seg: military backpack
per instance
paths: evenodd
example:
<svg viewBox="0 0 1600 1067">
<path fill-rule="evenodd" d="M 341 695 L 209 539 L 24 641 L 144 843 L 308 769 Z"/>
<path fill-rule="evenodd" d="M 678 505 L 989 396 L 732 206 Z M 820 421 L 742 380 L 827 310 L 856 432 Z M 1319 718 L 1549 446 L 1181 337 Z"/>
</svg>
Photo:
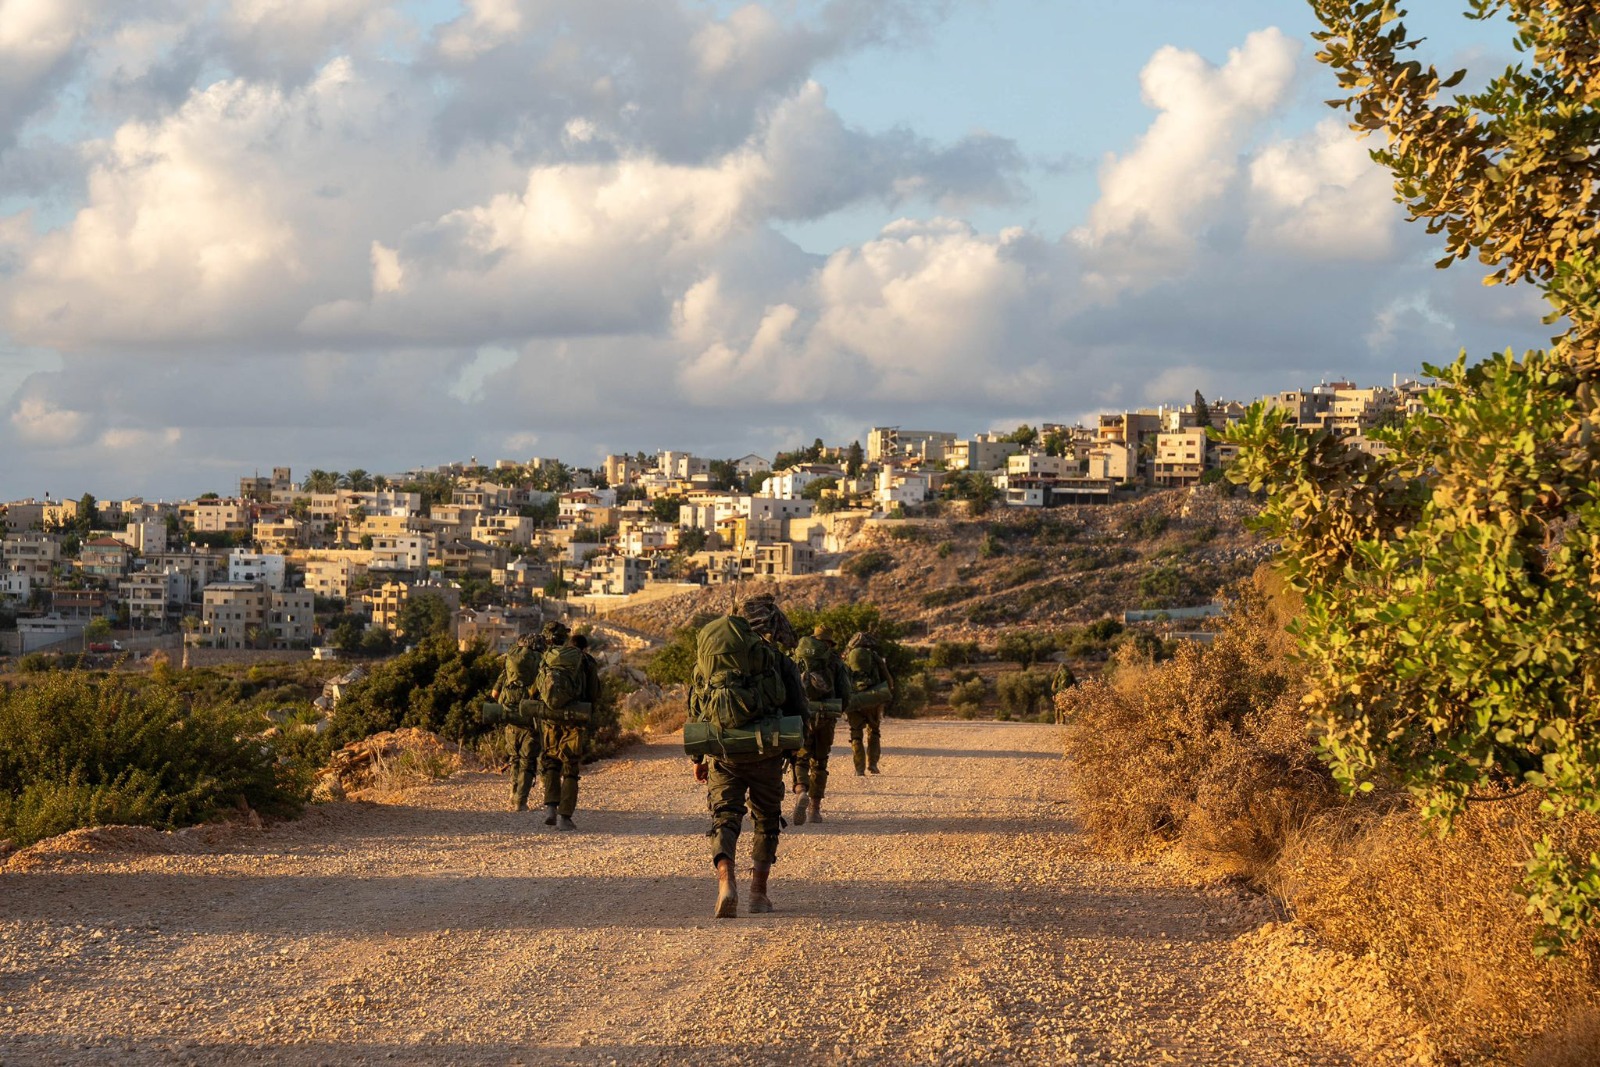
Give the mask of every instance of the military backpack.
<svg viewBox="0 0 1600 1067">
<path fill-rule="evenodd" d="M 574 646 L 562 646 L 548 650 L 540 663 L 537 686 L 540 700 L 552 710 L 559 710 L 583 698 L 583 652 Z"/>
<path fill-rule="evenodd" d="M 515 687 L 524 692 L 533 689 L 536 684 L 539 667 L 539 657 L 536 649 L 527 646 L 519 645 L 507 653 L 503 670 L 506 686 Z"/>
<path fill-rule="evenodd" d="M 725 616 L 711 622 L 701 629 L 696 642 L 696 661 L 689 701 L 690 716 L 697 721 L 711 723 L 723 729 L 741 728 L 756 722 L 781 715 L 786 693 L 774 648 L 759 638 L 744 619 L 737 616 Z"/>
<path fill-rule="evenodd" d="M 825 642 L 813 637 L 804 637 L 798 643 L 795 655 L 796 663 L 800 670 L 807 698 L 813 701 L 824 701 L 834 698 L 830 651 Z"/>
</svg>

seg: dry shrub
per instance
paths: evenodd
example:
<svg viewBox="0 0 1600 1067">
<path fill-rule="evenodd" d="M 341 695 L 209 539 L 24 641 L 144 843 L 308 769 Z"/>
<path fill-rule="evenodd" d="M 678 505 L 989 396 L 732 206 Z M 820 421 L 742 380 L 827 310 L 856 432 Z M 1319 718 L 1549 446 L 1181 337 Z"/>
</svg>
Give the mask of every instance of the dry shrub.
<svg viewBox="0 0 1600 1067">
<path fill-rule="evenodd" d="M 1446 837 L 1433 834 L 1406 805 L 1389 812 L 1333 809 L 1291 834 L 1273 876 L 1276 891 L 1301 922 L 1316 930 L 1326 944 L 1375 961 L 1412 1012 L 1427 1022 L 1438 1047 L 1463 1062 L 1502 1062 L 1514 1057 L 1529 1039 L 1555 1024 L 1549 1046 L 1577 1048 L 1600 1037 L 1600 1026 L 1580 1022 L 1595 1001 L 1595 980 L 1600 971 L 1600 940 L 1587 939 L 1567 959 L 1545 960 L 1532 954 L 1536 927 L 1518 890 L 1532 842 L 1545 830 L 1535 798 L 1473 806 Z M 1600 824 L 1565 820 L 1574 850 L 1600 848 Z M 1563 1063 L 1554 1052 L 1528 1063 Z M 1580 1025 L 1563 1031 L 1563 1021 L 1576 1019 Z M 1600 1063 L 1594 1055 L 1574 1062 Z"/>
<path fill-rule="evenodd" d="M 620 711 L 621 729 L 636 739 L 641 735 L 666 734 L 681 729 L 687 720 L 688 712 L 686 698 L 681 687 L 675 687 L 664 692 L 642 689 L 628 695 Z"/>
<path fill-rule="evenodd" d="M 1563 1027 L 1544 1036 L 1534 1042 L 1524 1060 L 1527 1067 L 1589 1067 L 1600 1062 L 1600 1011 L 1589 1009 L 1578 1013 Z"/>
<path fill-rule="evenodd" d="M 1131 645 L 1119 651 L 1109 678 L 1084 682 L 1060 696 L 1056 712 L 1066 727 L 1066 750 L 1074 768 L 1068 783 L 1084 826 L 1101 842 L 1125 851 L 1139 851 L 1154 842 L 1176 843 L 1227 873 L 1259 878 L 1275 858 L 1290 830 L 1337 799 L 1330 777 L 1314 757 L 1300 705 L 1302 676 L 1283 625 L 1294 605 L 1265 572 L 1237 589 L 1231 618 L 1212 646 L 1184 643 L 1171 661 L 1157 665 Z"/>
</svg>

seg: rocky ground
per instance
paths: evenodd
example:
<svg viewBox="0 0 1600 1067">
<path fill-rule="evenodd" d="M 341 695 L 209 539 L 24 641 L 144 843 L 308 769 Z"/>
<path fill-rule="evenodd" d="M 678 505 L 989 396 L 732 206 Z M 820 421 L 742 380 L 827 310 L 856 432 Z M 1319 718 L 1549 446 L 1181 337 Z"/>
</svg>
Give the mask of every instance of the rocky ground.
<svg viewBox="0 0 1600 1067">
<path fill-rule="evenodd" d="M 1228 891 L 1192 889 L 1162 867 L 1127 865 L 1090 855 L 1062 809 L 1057 733 L 1047 725 L 891 721 L 882 777 L 853 777 L 845 749 L 836 749 L 829 821 L 787 833 L 773 883 L 776 914 L 712 921 L 714 882 L 706 853 L 704 798 L 671 738 L 632 749 L 586 776 L 577 835 L 546 831 L 533 814 L 505 811 L 505 780 L 479 771 L 406 791 L 389 804 L 324 804 L 296 824 L 163 835 L 141 830 L 84 831 L 15 855 L 0 871 L 0 1063 L 11 1064 L 131 1061 L 222 1063 L 1031 1063 L 1337 1064 L 1351 1060 L 1253 997 L 1238 944 L 1272 917 L 1263 902 Z"/>
</svg>

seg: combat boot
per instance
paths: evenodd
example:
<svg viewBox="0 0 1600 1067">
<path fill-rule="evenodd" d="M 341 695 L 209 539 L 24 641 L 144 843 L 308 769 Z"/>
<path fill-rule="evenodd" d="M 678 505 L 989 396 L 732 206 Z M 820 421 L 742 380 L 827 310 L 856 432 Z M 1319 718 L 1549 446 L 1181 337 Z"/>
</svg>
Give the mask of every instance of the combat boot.
<svg viewBox="0 0 1600 1067">
<path fill-rule="evenodd" d="M 716 861 L 716 868 L 718 876 L 719 893 L 714 913 L 715 918 L 732 918 L 737 916 L 737 896 L 735 872 L 733 861 L 727 857 Z"/>
<path fill-rule="evenodd" d="M 751 881 L 751 899 L 749 908 L 750 914 L 769 913 L 774 910 L 772 902 L 767 894 L 767 887 L 771 864 L 767 863 L 758 863 L 753 866 Z"/>
<path fill-rule="evenodd" d="M 820 823 L 824 820 L 820 808 L 821 801 L 820 798 L 811 798 L 810 803 L 809 818 L 812 823 Z"/>
<path fill-rule="evenodd" d="M 559 815 L 556 827 L 557 831 L 575 831 L 577 828 L 571 817 L 564 815 Z"/>
<path fill-rule="evenodd" d="M 558 815 L 558 806 L 555 804 L 546 804 L 544 824 L 547 826 L 553 826 L 557 825 Z"/>
<path fill-rule="evenodd" d="M 803 826 L 807 821 L 808 814 L 811 809 L 808 794 L 805 790 L 800 790 L 797 794 L 792 813 L 792 823 L 797 826 Z"/>
</svg>

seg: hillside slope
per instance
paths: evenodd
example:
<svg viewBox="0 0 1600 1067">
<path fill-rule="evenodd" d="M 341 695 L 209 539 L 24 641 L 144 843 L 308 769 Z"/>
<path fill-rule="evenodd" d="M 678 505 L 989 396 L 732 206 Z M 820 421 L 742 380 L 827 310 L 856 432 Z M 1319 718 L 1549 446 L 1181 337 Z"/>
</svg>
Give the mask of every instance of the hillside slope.
<svg viewBox="0 0 1600 1067">
<path fill-rule="evenodd" d="M 1251 573 L 1273 550 L 1245 526 L 1257 509 L 1252 501 L 1207 488 L 1155 493 L 1121 504 L 1040 510 L 998 509 L 980 518 L 934 518 L 867 524 L 837 560 L 841 576 L 800 578 L 781 583 L 783 601 L 812 608 L 853 601 L 868 600 L 913 629 L 919 638 L 992 641 L 996 633 L 1011 628 L 1052 628 L 1087 622 L 1132 608 L 1191 606 L 1207 603 L 1226 585 Z M 613 617 L 631 626 L 665 636 L 688 624 L 697 614 L 729 610 L 735 591 L 725 588 L 699 591 L 618 612 Z"/>
</svg>

